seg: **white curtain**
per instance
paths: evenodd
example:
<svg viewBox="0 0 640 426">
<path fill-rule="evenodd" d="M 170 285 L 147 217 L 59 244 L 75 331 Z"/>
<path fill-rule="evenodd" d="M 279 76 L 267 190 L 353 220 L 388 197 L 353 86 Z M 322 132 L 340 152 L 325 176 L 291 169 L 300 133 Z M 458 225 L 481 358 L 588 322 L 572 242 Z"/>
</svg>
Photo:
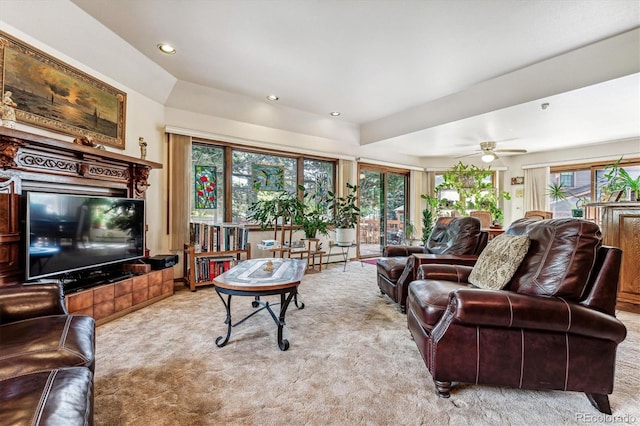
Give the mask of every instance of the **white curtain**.
<svg viewBox="0 0 640 426">
<path fill-rule="evenodd" d="M 422 235 L 422 212 L 426 207 L 426 202 L 421 197 L 422 194 L 433 195 L 435 184 L 435 172 L 429 172 L 412 170 L 410 173 L 411 188 L 410 201 L 410 205 L 412 206 L 410 219 L 416 228 L 416 235 Z"/>
<path fill-rule="evenodd" d="M 346 184 L 347 182 L 354 185 L 359 185 L 359 180 L 356 174 L 357 169 L 355 161 L 346 160 L 340 159 L 338 167 L 338 176 L 336 184 L 336 192 L 341 196 L 346 195 L 347 191 Z"/>
<path fill-rule="evenodd" d="M 534 168 L 524 169 L 524 211 L 535 210 L 550 211 L 550 202 L 548 196 L 546 195 L 547 189 L 550 179 L 550 171 L 549 167 L 542 167 L 538 168 Z"/>
</svg>

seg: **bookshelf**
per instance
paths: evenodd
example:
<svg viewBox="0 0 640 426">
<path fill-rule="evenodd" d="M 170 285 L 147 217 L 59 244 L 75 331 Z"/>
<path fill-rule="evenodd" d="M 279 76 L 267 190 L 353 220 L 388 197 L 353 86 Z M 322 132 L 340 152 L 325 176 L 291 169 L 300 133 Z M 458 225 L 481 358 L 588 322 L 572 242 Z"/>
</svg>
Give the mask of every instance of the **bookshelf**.
<svg viewBox="0 0 640 426">
<path fill-rule="evenodd" d="M 183 280 L 193 292 L 198 286 L 212 285 L 215 277 L 228 270 L 243 260 L 242 257 L 244 254 L 245 260 L 250 258 L 250 252 L 251 248 L 248 242 L 248 229 L 242 225 L 225 223 L 219 224 L 214 224 L 202 222 L 191 222 L 189 226 L 190 230 L 190 244 L 184 244 Z"/>
</svg>

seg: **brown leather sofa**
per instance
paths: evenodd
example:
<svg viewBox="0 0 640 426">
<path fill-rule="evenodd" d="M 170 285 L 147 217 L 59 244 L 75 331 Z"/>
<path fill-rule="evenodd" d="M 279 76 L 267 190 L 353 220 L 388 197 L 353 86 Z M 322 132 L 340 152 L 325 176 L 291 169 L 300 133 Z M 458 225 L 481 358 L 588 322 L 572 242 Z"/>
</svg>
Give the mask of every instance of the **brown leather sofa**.
<svg viewBox="0 0 640 426">
<path fill-rule="evenodd" d="M 92 317 L 81 315 L 71 315 L 67 312 L 61 287 L 57 284 L 35 284 L 0 287 L 0 425 L 93 425 L 93 376 L 95 361 L 95 323 Z"/>
<path fill-rule="evenodd" d="M 530 243 L 523 260 L 503 290 L 492 290 L 474 287 L 467 283 L 472 267 L 452 265 L 424 265 L 420 267 L 423 278 L 410 283 L 408 301 L 408 326 L 435 384 L 437 395 L 447 398 L 454 382 L 534 389 L 549 389 L 584 392 L 592 404 L 604 413 L 611 413 L 608 397 L 613 389 L 616 347 L 626 336 L 626 328 L 615 316 L 616 297 L 621 258 L 621 249 L 601 245 L 601 232 L 595 223 L 578 219 L 559 219 L 543 220 L 519 219 L 507 230 L 506 235 L 528 235 Z"/>
<path fill-rule="evenodd" d="M 473 265 L 477 257 L 486 245 L 488 240 L 488 233 L 481 230 L 481 225 L 479 219 L 472 217 L 439 217 L 436 221 L 433 231 L 424 247 L 420 246 L 391 245 L 386 246 L 382 257 L 377 260 L 377 282 L 382 294 L 386 294 L 395 302 L 399 304 L 402 313 L 406 313 L 406 302 L 409 283 L 415 279 L 417 267 L 421 264 L 446 262 L 452 264 Z M 426 254 L 430 256 L 415 257 L 414 254 Z"/>
</svg>

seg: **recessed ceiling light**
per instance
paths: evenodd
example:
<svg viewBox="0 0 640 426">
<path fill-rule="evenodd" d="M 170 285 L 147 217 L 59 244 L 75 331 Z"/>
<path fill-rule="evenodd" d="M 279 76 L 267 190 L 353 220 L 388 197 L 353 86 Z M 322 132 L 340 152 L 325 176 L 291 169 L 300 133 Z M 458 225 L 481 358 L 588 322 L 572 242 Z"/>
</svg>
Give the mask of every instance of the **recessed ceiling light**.
<svg viewBox="0 0 640 426">
<path fill-rule="evenodd" d="M 267 96 L 267 99 L 271 101 L 276 101 L 280 98 L 279 97 L 273 94 L 271 94 Z"/>
<path fill-rule="evenodd" d="M 336 111 L 332 111 L 334 112 L 330 112 L 330 115 L 334 117 L 337 117 L 341 115 L 341 113 Z"/>
<path fill-rule="evenodd" d="M 170 44 L 162 43 L 157 45 L 160 51 L 166 54 L 174 54 L 176 53 L 176 49 L 172 46 Z"/>
</svg>

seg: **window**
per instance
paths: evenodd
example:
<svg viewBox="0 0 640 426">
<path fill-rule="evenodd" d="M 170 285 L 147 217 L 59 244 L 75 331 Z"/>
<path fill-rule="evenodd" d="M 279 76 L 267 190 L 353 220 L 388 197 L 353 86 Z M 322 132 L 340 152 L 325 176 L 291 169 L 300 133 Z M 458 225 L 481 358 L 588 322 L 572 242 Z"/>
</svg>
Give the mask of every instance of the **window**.
<svg viewBox="0 0 640 426">
<path fill-rule="evenodd" d="M 561 184 L 566 193 L 566 199 L 551 200 L 550 207 L 554 218 L 565 217 L 572 217 L 572 209 L 580 209 L 583 201 L 589 202 L 591 198 L 591 173 L 589 168 L 582 167 L 570 170 L 555 171 L 551 169 L 550 184 Z"/>
<path fill-rule="evenodd" d="M 573 172 L 562 172 L 560 173 L 559 174 L 559 182 L 565 187 L 570 188 L 574 187 L 574 177 L 575 177 Z"/>
<path fill-rule="evenodd" d="M 610 192 L 606 190 L 607 180 L 605 176 L 607 173 L 606 166 L 597 166 L 594 171 L 596 185 L 595 186 L 595 195 L 594 199 L 600 201 L 608 201 L 611 194 Z M 619 167 L 621 167 L 625 169 L 631 178 L 637 178 L 640 174 L 640 161 L 631 161 L 627 163 L 621 163 Z M 621 194 L 621 199 L 628 199 L 630 194 Z"/>
<path fill-rule="evenodd" d="M 435 196 L 440 200 L 446 200 L 450 203 L 445 203 L 444 206 L 449 205 L 450 209 L 444 208 L 444 213 L 447 214 L 454 210 L 454 206 L 449 204 L 454 204 L 460 202 L 460 192 L 456 189 L 440 189 Z M 496 178 L 496 172 L 492 171 L 485 177 L 481 180 L 481 184 L 493 189 L 494 185 Z M 445 183 L 444 172 L 436 172 L 435 177 L 435 187 L 437 190 L 439 186 Z M 463 207 L 468 211 L 478 209 L 482 209 L 482 207 L 474 205 L 473 199 L 468 200 L 464 200 L 467 205 L 459 207 Z M 442 203 L 440 207 L 443 207 Z"/>
<path fill-rule="evenodd" d="M 268 200 L 273 198 L 277 193 L 277 191 L 256 191 L 252 186 L 252 168 L 253 164 L 280 166 L 284 167 L 284 191 L 295 193 L 297 186 L 297 160 L 294 158 L 279 156 L 266 153 L 259 153 L 237 150 L 232 150 L 232 181 L 231 185 L 232 201 L 232 221 L 241 223 L 246 221 L 247 212 L 252 203 L 261 200 Z"/>
<path fill-rule="evenodd" d="M 222 147 L 200 144 L 193 144 L 192 149 L 192 182 L 195 177 L 195 170 L 196 166 L 208 166 L 211 171 L 215 171 L 216 180 L 215 185 L 216 208 L 198 209 L 196 205 L 196 194 L 195 185 L 191 185 L 191 218 L 203 221 L 208 221 L 218 223 L 224 222 L 225 189 L 224 156 L 224 150 Z"/>
<path fill-rule="evenodd" d="M 576 209 L 581 208 L 582 203 L 596 201 L 608 201 L 611 195 L 607 188 L 607 166 L 614 162 L 604 162 L 583 164 L 575 166 L 568 166 L 552 167 L 550 171 L 550 183 L 562 183 L 567 193 L 567 200 L 551 200 L 551 209 L 554 213 L 554 217 L 572 217 L 572 209 Z M 625 169 L 632 178 L 637 178 L 640 174 L 640 161 L 637 159 L 624 159 L 619 166 Z M 628 196 L 625 192 L 620 198 L 625 200 Z"/>
<path fill-rule="evenodd" d="M 195 179 L 196 166 L 209 166 L 206 170 L 209 174 L 215 173 L 215 197 L 217 201 L 217 208 L 196 208 L 196 185 L 191 185 L 191 220 L 202 220 L 216 223 L 229 222 L 245 223 L 248 210 L 252 203 L 274 197 L 279 191 L 255 190 L 252 186 L 252 173 L 254 164 L 274 166 L 282 166 L 284 170 L 284 190 L 293 193 L 297 191 L 298 182 L 302 182 L 308 192 L 335 190 L 335 160 L 321 159 L 287 155 L 269 151 L 255 151 L 227 145 L 199 142 L 193 142 L 192 147 L 191 166 L 192 180 Z M 231 198 L 228 204 L 226 197 Z M 226 159 L 231 159 L 228 165 Z M 301 170 L 300 176 L 297 170 Z"/>
</svg>

